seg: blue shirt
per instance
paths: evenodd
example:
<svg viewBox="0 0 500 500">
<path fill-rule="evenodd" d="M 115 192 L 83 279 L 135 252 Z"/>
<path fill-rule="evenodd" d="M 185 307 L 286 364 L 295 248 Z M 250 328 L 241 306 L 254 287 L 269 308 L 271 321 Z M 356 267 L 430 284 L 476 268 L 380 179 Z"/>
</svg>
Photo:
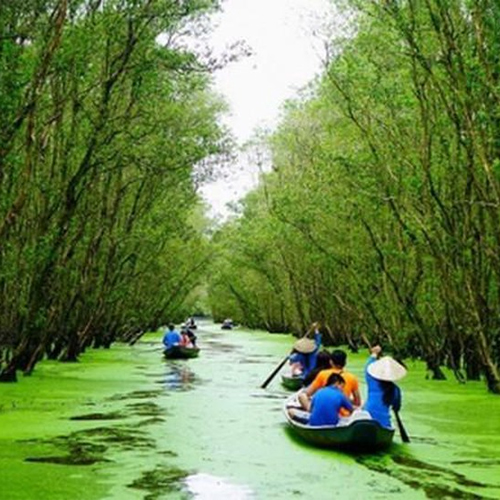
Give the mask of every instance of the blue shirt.
<svg viewBox="0 0 500 500">
<path fill-rule="evenodd" d="M 180 344 L 181 340 L 181 335 L 175 330 L 168 330 L 165 334 L 163 338 L 163 343 L 167 349 L 173 346 L 178 345 Z"/>
<path fill-rule="evenodd" d="M 340 389 L 334 386 L 327 386 L 317 391 L 312 398 L 311 403 L 311 413 L 308 424 L 312 426 L 335 425 L 339 422 L 339 412 L 342 407 L 352 412 L 353 407 L 351 403 Z"/>
<path fill-rule="evenodd" d="M 365 377 L 367 385 L 367 400 L 364 406 L 364 409 L 369 412 L 373 419 L 377 420 L 381 425 L 388 428 L 392 428 L 390 413 L 390 406 L 386 405 L 383 400 L 383 388 L 381 382 L 368 373 L 368 366 L 372 363 L 376 361 L 376 358 L 370 357 L 365 366 Z M 397 412 L 401 405 L 401 390 L 394 384 L 395 389 L 393 401 L 391 405 Z"/>
</svg>

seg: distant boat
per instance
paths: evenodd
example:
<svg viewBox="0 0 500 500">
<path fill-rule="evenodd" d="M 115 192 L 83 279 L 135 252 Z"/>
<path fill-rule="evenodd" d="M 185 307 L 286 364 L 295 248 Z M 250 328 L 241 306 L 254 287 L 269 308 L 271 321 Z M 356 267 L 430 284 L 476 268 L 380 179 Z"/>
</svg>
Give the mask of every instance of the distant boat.
<svg viewBox="0 0 500 500">
<path fill-rule="evenodd" d="M 387 448 L 392 442 L 394 433 L 394 429 L 389 429 L 382 426 L 375 420 L 365 418 L 357 419 L 346 425 L 328 426 L 312 426 L 301 423 L 291 418 L 287 411 L 288 405 L 293 404 L 296 399 L 296 395 L 294 395 L 285 402 L 284 411 L 287 422 L 290 428 L 301 438 L 311 444 L 321 447 L 357 451 L 373 451 Z"/>
<path fill-rule="evenodd" d="M 184 326 L 189 329 L 197 329 L 197 326 L 195 322 L 194 318 L 188 318 L 185 323 Z"/>
<path fill-rule="evenodd" d="M 234 325 L 233 320 L 229 318 L 224 320 L 221 326 L 221 329 L 230 330 L 232 330 Z"/>
<path fill-rule="evenodd" d="M 291 390 L 295 392 L 300 389 L 303 385 L 303 378 L 299 376 L 286 375 L 282 375 L 281 378 L 281 382 L 284 387 L 289 390 Z"/>
<path fill-rule="evenodd" d="M 200 349 L 197 347 L 173 346 L 164 350 L 164 354 L 165 358 L 170 359 L 186 359 L 195 358 L 199 356 Z"/>
</svg>

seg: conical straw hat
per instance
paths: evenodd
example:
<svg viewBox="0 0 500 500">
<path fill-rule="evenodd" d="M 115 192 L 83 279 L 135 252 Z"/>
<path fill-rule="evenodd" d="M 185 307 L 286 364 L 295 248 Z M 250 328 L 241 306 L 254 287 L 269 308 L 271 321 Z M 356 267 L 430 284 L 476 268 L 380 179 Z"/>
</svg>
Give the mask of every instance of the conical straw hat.
<svg viewBox="0 0 500 500">
<path fill-rule="evenodd" d="M 394 381 L 398 380 L 402 378 L 407 374 L 407 370 L 399 363 L 389 356 L 386 356 L 370 364 L 367 369 L 368 373 L 373 377 L 379 380 L 388 381 Z"/>
<path fill-rule="evenodd" d="M 310 339 L 306 338 L 302 338 L 302 339 L 297 340 L 294 345 L 294 348 L 297 352 L 305 354 L 311 353 L 315 351 L 316 349 L 316 345 L 314 341 Z"/>
</svg>

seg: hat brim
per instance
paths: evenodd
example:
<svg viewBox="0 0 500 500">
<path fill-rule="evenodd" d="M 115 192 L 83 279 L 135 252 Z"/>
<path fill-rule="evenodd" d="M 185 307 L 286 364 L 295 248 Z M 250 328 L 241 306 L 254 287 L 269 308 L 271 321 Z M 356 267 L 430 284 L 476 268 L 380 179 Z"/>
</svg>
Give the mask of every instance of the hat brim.
<svg viewBox="0 0 500 500">
<path fill-rule="evenodd" d="M 315 351 L 316 349 L 316 345 L 314 341 L 310 339 L 304 338 L 296 341 L 294 345 L 294 350 L 300 353 L 305 354 L 309 354 Z"/>
<path fill-rule="evenodd" d="M 394 381 L 402 379 L 407 374 L 407 370 L 399 363 L 389 356 L 385 356 L 369 365 L 367 369 L 368 373 L 373 377 L 379 380 L 386 381 Z"/>
</svg>

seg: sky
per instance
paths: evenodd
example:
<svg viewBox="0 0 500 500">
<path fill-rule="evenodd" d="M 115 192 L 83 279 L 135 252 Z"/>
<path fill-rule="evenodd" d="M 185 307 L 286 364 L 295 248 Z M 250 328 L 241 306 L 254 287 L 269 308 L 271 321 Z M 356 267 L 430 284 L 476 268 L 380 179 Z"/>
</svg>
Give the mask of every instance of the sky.
<svg viewBox="0 0 500 500">
<path fill-rule="evenodd" d="M 230 128 L 240 145 L 248 141 L 256 128 L 274 129 L 278 123 L 281 106 L 285 100 L 295 96 L 299 90 L 320 73 L 322 59 L 325 55 L 321 38 L 313 33 L 327 18 L 334 15 L 329 0 L 224 0 L 223 12 L 213 17 L 216 27 L 210 39 L 215 49 L 220 51 L 241 39 L 250 47 L 252 54 L 228 65 L 215 73 L 215 90 L 223 95 L 230 107 L 230 114 L 224 118 L 224 123 Z M 201 192 L 210 207 L 210 216 L 224 219 L 228 214 L 226 203 L 236 201 L 257 184 L 259 172 L 257 167 L 250 165 L 243 155 L 239 155 L 226 177 L 202 187 Z"/>
</svg>

